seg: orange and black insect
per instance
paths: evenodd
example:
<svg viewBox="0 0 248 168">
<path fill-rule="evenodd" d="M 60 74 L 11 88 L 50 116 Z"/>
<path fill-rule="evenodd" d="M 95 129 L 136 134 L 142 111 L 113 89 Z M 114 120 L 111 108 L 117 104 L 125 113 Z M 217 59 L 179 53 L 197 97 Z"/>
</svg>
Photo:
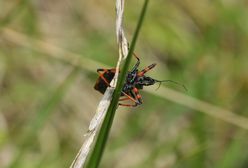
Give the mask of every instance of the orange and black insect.
<svg viewBox="0 0 248 168">
<path fill-rule="evenodd" d="M 145 74 L 156 66 L 156 63 L 152 64 L 140 71 L 139 72 L 138 68 L 140 64 L 140 60 L 134 53 L 134 55 L 137 60 L 136 64 L 134 66 L 131 71 L 129 71 L 127 75 L 126 80 L 122 89 L 121 98 L 120 97 L 119 101 L 131 100 L 134 104 L 120 103 L 118 104 L 122 106 L 134 107 L 142 104 L 142 98 L 139 92 L 139 90 L 144 88 L 142 87 L 145 86 L 153 85 L 158 82 L 161 84 L 163 82 L 172 82 L 177 84 L 176 82 L 169 80 L 162 80 L 164 81 L 157 80 L 145 75 Z M 106 90 L 110 85 L 110 83 L 114 76 L 116 71 L 116 69 L 112 68 L 114 69 L 97 69 L 99 76 L 95 85 L 94 88 L 101 93 L 104 94 Z"/>
</svg>

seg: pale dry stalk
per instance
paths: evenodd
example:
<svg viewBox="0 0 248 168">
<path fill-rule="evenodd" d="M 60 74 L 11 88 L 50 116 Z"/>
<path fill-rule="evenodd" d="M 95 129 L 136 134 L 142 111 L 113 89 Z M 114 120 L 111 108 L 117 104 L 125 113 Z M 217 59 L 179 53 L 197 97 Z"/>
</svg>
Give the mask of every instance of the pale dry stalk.
<svg viewBox="0 0 248 168">
<path fill-rule="evenodd" d="M 128 53 L 128 43 L 124 34 L 123 25 L 122 26 L 123 21 L 124 5 L 124 0 L 116 0 L 116 29 L 117 41 L 119 49 L 119 58 L 116 67 L 116 73 L 113 79 L 110 84 L 111 86 L 105 91 L 104 95 L 99 104 L 95 114 L 90 123 L 87 134 L 86 133 L 86 138 L 82 146 L 74 160 L 72 164 L 71 163 L 71 168 L 80 168 L 84 166 L 85 162 L 86 159 L 89 154 L 92 145 L 94 141 L 96 135 L 99 130 L 104 119 L 112 98 L 113 93 L 116 86 L 119 73 L 119 68 L 121 63 L 126 57 Z"/>
</svg>

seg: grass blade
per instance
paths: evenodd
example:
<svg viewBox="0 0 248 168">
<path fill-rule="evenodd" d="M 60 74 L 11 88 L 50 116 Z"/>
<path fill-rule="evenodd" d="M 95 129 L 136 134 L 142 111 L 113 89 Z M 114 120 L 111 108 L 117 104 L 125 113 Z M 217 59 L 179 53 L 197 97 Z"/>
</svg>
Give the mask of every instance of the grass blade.
<svg viewBox="0 0 248 168">
<path fill-rule="evenodd" d="M 131 43 L 129 52 L 123 67 L 117 83 L 117 86 L 113 95 L 113 98 L 111 102 L 104 120 L 98 136 L 96 142 L 95 146 L 90 157 L 88 162 L 86 166 L 88 168 L 96 168 L 99 166 L 104 150 L 108 137 L 116 110 L 118 105 L 119 97 L 120 97 L 122 88 L 127 74 L 130 62 L 131 62 L 132 54 L 134 50 L 135 46 L 144 18 L 149 0 L 145 0 L 139 19 L 133 38 Z"/>
</svg>

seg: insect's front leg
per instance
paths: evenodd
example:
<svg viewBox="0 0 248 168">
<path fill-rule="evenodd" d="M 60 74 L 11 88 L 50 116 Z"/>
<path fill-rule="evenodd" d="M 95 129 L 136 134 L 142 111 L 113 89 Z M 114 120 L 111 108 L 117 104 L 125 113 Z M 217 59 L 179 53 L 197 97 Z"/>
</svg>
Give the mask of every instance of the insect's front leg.
<svg viewBox="0 0 248 168">
<path fill-rule="evenodd" d="M 122 92 L 124 96 L 127 96 L 124 98 L 120 98 L 119 101 L 131 100 L 133 103 L 134 104 L 127 104 L 119 103 L 120 106 L 135 107 L 139 105 L 140 105 L 140 103 L 134 94 L 130 91 L 129 94 L 128 94 L 124 92 Z"/>
<path fill-rule="evenodd" d="M 138 56 L 134 53 L 133 52 L 134 57 L 138 60 L 137 61 L 133 68 L 132 67 L 132 72 L 136 70 L 140 64 L 140 60 Z"/>
<path fill-rule="evenodd" d="M 141 71 L 138 73 L 138 75 L 139 77 L 144 75 L 144 74 L 152 69 L 156 66 L 156 63 L 154 63 L 145 68 Z"/>
</svg>

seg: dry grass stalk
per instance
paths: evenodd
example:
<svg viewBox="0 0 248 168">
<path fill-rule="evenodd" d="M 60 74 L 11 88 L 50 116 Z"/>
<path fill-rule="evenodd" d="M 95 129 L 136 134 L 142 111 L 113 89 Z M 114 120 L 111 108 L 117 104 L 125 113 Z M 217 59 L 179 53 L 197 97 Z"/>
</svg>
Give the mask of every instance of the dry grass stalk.
<svg viewBox="0 0 248 168">
<path fill-rule="evenodd" d="M 82 146 L 76 157 L 71 165 L 71 168 L 80 168 L 84 166 L 85 162 L 86 159 L 90 151 L 92 144 L 94 141 L 95 136 L 99 130 L 104 119 L 109 106 L 111 101 L 113 92 L 116 86 L 119 73 L 119 68 L 121 63 L 123 59 L 125 59 L 128 53 L 128 44 L 124 34 L 122 23 L 123 22 L 124 4 L 124 0 L 116 0 L 116 12 L 117 16 L 116 21 L 116 29 L 117 41 L 119 49 L 119 58 L 116 67 L 117 70 L 115 75 L 113 79 L 110 84 L 112 86 L 108 88 L 104 94 L 104 95 L 99 104 L 95 114 L 90 123 L 89 127 L 88 132 L 86 135 L 87 137 Z"/>
</svg>

